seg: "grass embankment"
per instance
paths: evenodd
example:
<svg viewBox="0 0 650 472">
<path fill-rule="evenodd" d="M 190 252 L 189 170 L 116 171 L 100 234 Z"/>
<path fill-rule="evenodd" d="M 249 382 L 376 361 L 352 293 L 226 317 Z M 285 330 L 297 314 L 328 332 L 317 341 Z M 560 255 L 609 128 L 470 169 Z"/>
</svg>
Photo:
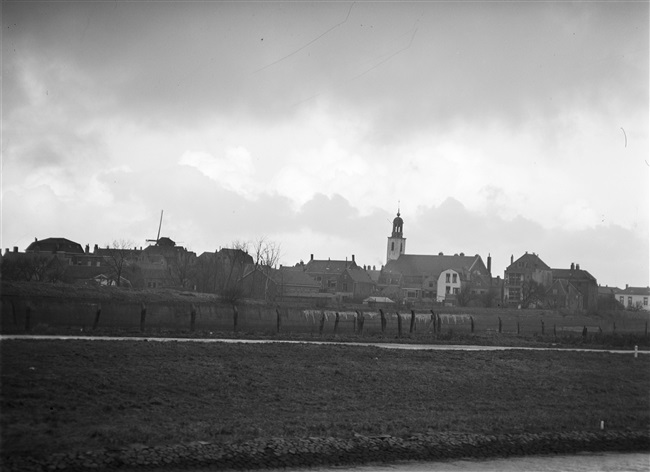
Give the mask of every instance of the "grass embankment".
<svg viewBox="0 0 650 472">
<path fill-rule="evenodd" d="M 609 430 L 646 430 L 650 424 L 650 356 L 563 352 L 449 352 L 397 351 L 368 347 L 301 345 L 242 345 L 99 341 L 20 341 L 2 341 L 1 364 L 2 456 L 21 454 L 43 457 L 54 452 L 120 447 L 132 444 L 159 445 L 195 441 L 227 442 L 257 438 L 327 436 L 347 438 L 357 433 L 370 436 L 384 434 L 400 437 L 439 431 L 486 433 L 597 431 L 602 419 Z"/>
</svg>

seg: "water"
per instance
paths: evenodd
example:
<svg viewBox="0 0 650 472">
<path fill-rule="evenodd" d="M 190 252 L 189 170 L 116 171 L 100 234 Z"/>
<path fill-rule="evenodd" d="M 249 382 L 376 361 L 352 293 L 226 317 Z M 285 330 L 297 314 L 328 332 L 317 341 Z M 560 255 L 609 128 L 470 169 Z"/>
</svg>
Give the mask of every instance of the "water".
<svg viewBox="0 0 650 472">
<path fill-rule="evenodd" d="M 392 464 L 315 468 L 296 470 L 296 472 L 430 472 L 575 472 L 650 472 L 650 453 L 585 453 L 571 455 L 535 456 L 500 458 L 488 460 L 459 460 L 439 462 L 404 462 Z"/>
</svg>

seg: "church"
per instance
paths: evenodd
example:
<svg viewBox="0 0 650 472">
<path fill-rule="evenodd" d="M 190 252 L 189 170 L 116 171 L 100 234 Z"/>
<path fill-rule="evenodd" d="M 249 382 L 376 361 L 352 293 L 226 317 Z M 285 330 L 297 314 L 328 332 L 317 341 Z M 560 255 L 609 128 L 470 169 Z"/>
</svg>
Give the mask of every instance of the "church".
<svg viewBox="0 0 650 472">
<path fill-rule="evenodd" d="M 415 301 L 429 301 L 454 305 L 458 304 L 463 305 L 469 300 L 469 293 L 473 296 L 487 294 L 492 286 L 491 269 L 491 257 L 488 256 L 486 267 L 480 255 L 467 256 L 463 253 L 445 256 L 442 252 L 437 255 L 415 255 L 406 253 L 406 239 L 404 235 L 404 221 L 398 209 L 397 215 L 393 220 L 391 236 L 388 236 L 386 262 L 379 275 L 378 285 L 384 294 L 404 300 Z"/>
</svg>

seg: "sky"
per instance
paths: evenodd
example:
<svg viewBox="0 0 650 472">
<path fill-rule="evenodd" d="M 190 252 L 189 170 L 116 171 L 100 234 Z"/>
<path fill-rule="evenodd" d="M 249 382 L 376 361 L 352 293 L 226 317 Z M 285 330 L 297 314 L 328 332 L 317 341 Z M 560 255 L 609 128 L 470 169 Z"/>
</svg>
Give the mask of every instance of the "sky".
<svg viewBox="0 0 650 472">
<path fill-rule="evenodd" d="M 65 237 L 86 246 L 124 240 L 139 248 L 157 235 L 161 210 L 165 211 L 161 233 L 198 254 L 262 238 L 280 245 L 283 265 L 316 259 L 355 259 L 358 264 L 379 268 L 386 263 L 387 240 L 398 208 L 403 218 L 407 254 L 480 254 L 485 262 L 491 254 L 493 275 L 502 275 L 510 260 L 532 251 L 551 267 L 564 269 L 577 262 L 604 286 L 649 286 L 649 18 L 649 2 L 413 2 L 27 1 L 2 1 L 2 156 L 1 247 L 23 250 L 36 238 Z"/>
</svg>

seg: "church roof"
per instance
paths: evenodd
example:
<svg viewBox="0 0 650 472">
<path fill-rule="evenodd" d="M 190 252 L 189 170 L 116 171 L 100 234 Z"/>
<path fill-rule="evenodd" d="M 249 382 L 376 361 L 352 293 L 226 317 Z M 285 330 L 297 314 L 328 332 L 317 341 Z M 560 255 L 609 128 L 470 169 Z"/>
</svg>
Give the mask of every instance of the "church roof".
<svg viewBox="0 0 650 472">
<path fill-rule="evenodd" d="M 472 256 L 456 255 L 418 255 L 402 254 L 398 259 L 389 261 L 384 268 L 383 271 L 388 274 L 397 273 L 407 276 L 432 276 L 436 277 L 445 270 L 452 269 L 462 273 L 471 271 L 479 267 L 485 268 L 479 255 Z"/>
</svg>

